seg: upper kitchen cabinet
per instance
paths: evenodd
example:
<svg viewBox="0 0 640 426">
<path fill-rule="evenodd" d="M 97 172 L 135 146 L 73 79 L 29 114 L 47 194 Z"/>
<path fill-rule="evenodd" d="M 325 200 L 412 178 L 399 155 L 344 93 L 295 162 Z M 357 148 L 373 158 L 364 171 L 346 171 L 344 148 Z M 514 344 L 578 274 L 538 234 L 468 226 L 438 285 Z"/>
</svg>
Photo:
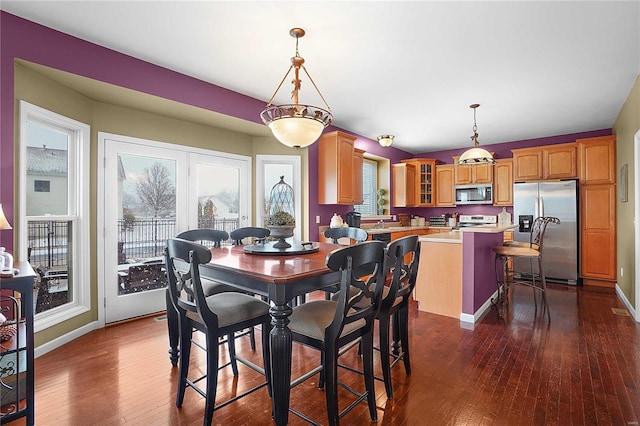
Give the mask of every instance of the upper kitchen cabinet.
<svg viewBox="0 0 640 426">
<path fill-rule="evenodd" d="M 577 143 L 568 143 L 566 144 L 560 144 L 530 148 L 525 148 L 512 150 L 513 154 L 514 180 L 519 181 L 574 178 L 578 178 L 577 167 Z"/>
<path fill-rule="evenodd" d="M 455 206 L 454 179 L 454 165 L 450 164 L 445 165 L 436 165 L 436 182 L 437 186 L 436 193 L 436 206 L 441 207 Z"/>
<path fill-rule="evenodd" d="M 354 146 L 355 137 L 339 131 L 333 131 L 322 135 L 318 142 L 318 204 L 339 204 L 350 205 L 362 203 L 362 157 L 363 151 L 356 150 Z"/>
<path fill-rule="evenodd" d="M 492 164 L 461 165 L 457 165 L 458 159 L 460 157 L 453 157 L 455 168 L 455 185 L 477 184 L 491 184 L 493 180 L 493 171 Z"/>
<path fill-rule="evenodd" d="M 576 140 L 579 152 L 579 175 L 581 184 L 612 184 L 616 182 L 615 143 L 616 139 L 615 135 L 583 139 Z"/>
<path fill-rule="evenodd" d="M 364 159 L 364 155 L 365 151 L 355 148 L 354 151 L 354 162 L 353 166 L 354 170 L 358 170 L 362 172 L 358 173 L 354 173 L 354 204 L 363 204 L 363 174 L 362 174 Z"/>
<path fill-rule="evenodd" d="M 406 162 L 395 164 L 392 165 L 393 195 L 393 207 L 411 207 L 415 205 L 415 198 L 416 172 L 416 168 L 414 164 Z"/>
<path fill-rule="evenodd" d="M 513 206 L 513 185 L 514 181 L 513 176 L 513 160 L 509 158 L 507 159 L 497 159 L 495 165 L 493 166 L 494 180 L 494 206 Z"/>
<path fill-rule="evenodd" d="M 415 169 L 414 196 L 414 206 L 419 207 L 433 207 L 435 204 L 434 188 L 435 190 L 435 167 L 438 160 L 423 158 L 416 158 L 412 159 L 402 160 L 402 163 L 405 163 L 413 165 Z"/>
</svg>

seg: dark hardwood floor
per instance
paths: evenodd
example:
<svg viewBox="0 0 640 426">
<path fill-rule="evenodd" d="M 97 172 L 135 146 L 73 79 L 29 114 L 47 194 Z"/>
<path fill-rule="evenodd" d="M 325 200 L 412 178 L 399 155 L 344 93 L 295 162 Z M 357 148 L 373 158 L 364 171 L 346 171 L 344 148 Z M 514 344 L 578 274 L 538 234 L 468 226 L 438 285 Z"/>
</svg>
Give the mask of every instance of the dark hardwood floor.
<svg viewBox="0 0 640 426">
<path fill-rule="evenodd" d="M 412 375 L 407 377 L 399 364 L 393 371 L 395 399 L 387 400 L 382 382 L 376 382 L 379 424 L 391 425 L 638 425 L 640 420 L 640 327 L 631 317 L 614 314 L 611 308 L 625 308 L 615 295 L 556 285 L 548 290 L 552 318 L 550 325 L 540 312 L 535 313 L 530 289 L 517 287 L 506 319 L 498 319 L 495 310 L 491 310 L 475 326 L 462 324 L 456 319 L 420 312 L 413 306 L 411 318 Z M 201 425 L 205 401 L 193 391 L 188 389 L 182 409 L 175 408 L 177 368 L 172 368 L 168 359 L 166 322 L 160 318 L 144 318 L 95 331 L 36 359 L 36 425 Z M 214 423 L 228 425 L 271 425 L 269 398 L 265 388 L 214 413 Z M 324 392 L 316 388 L 317 376 L 292 391 L 292 406 L 325 424 Z M 260 376 L 241 366 L 240 375 L 236 380 L 228 369 L 220 373 L 218 401 L 259 381 Z M 318 352 L 294 344 L 293 376 L 318 362 Z M 366 404 L 362 403 L 341 420 L 344 425 L 370 424 Z M 341 370 L 340 378 L 358 389 L 363 389 L 362 380 L 357 374 Z M 246 338 L 242 338 L 237 349 L 260 364 L 259 351 L 252 354 Z M 357 367 L 359 360 L 354 349 L 345 356 L 344 362 Z M 198 362 L 192 361 L 192 371 L 201 370 L 205 364 L 203 354 L 198 354 Z M 290 425 L 307 424 L 291 414 Z M 343 408 L 349 395 L 344 393 L 341 400 Z M 24 424 L 24 420 L 17 420 L 11 426 Z"/>
</svg>

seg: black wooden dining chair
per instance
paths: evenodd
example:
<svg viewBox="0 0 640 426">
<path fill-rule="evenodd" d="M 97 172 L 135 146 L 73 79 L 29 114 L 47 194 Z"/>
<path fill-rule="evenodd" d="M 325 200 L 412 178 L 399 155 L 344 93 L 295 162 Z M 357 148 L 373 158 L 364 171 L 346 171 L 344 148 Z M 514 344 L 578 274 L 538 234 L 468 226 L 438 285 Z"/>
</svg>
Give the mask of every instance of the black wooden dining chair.
<svg viewBox="0 0 640 426">
<path fill-rule="evenodd" d="M 403 361 L 406 374 L 411 375 L 409 343 L 409 309 L 410 297 L 415 287 L 420 255 L 420 245 L 418 235 L 411 235 L 389 242 L 385 250 L 385 287 L 383 288 L 380 308 L 376 315 L 378 321 L 379 347 L 373 347 L 380 352 L 381 366 L 383 377 L 374 377 L 384 382 L 387 398 L 393 398 L 393 387 L 391 377 L 391 370 L 398 362 Z M 359 309 L 361 304 L 355 303 L 354 308 Z M 353 369 L 351 370 L 361 373 L 361 371 Z M 335 301 L 337 295 L 332 297 Z M 352 288 L 351 293 L 355 295 Z"/>
<path fill-rule="evenodd" d="M 254 238 L 254 242 L 257 243 L 264 242 L 270 234 L 270 230 L 268 228 L 256 227 L 242 227 L 234 230 L 230 232 L 230 237 L 234 245 L 243 245 L 243 238 Z"/>
<path fill-rule="evenodd" d="M 176 406 L 182 406 L 186 388 L 191 387 L 206 398 L 203 425 L 211 425 L 214 410 L 221 408 L 265 386 L 270 389 L 270 367 L 269 334 L 271 318 L 269 314 L 269 304 L 249 295 L 237 292 L 224 292 L 211 295 L 205 295 L 200 275 L 200 265 L 208 263 L 211 258 L 211 253 L 207 247 L 182 239 L 168 239 L 165 251 L 165 257 L 168 274 L 168 288 L 173 306 L 179 314 L 178 319 L 180 327 L 180 343 L 179 380 L 176 398 Z M 238 331 L 262 325 L 262 350 L 264 369 L 236 355 L 236 360 L 265 376 L 266 381 L 216 406 L 216 395 L 218 370 L 231 364 L 219 365 L 219 339 L 224 336 L 231 336 Z M 206 375 L 193 379 L 189 379 L 189 370 L 192 335 L 194 328 L 204 333 L 206 340 Z M 204 390 L 197 383 L 206 377 L 206 386 Z M 184 268 L 185 263 L 189 268 Z"/>
<path fill-rule="evenodd" d="M 226 231 L 204 228 L 202 229 L 193 229 L 181 232 L 176 237 L 201 244 L 210 247 L 221 247 L 221 242 L 229 239 L 229 235 Z M 167 313 L 167 322 L 170 347 L 169 352 L 171 361 L 173 366 L 177 366 L 179 355 L 179 350 L 178 346 L 179 338 L 178 312 L 173 307 L 170 297 L 169 290 L 167 289 L 166 297 Z M 204 278 L 201 280 L 204 293 L 207 296 L 224 292 L 238 292 L 239 290 L 232 286 Z M 237 372 L 237 365 L 234 357 L 235 351 L 235 347 L 233 339 L 228 339 L 230 356 L 234 372 Z M 235 338 L 244 335 L 249 335 L 252 350 L 255 350 L 255 335 L 252 328 L 245 332 L 236 334 Z"/>
<path fill-rule="evenodd" d="M 375 397 L 373 363 L 373 324 L 380 303 L 384 281 L 384 256 L 385 244 L 380 241 L 370 241 L 334 250 L 327 257 L 326 263 L 329 269 L 342 272 L 339 295 L 336 300 L 316 300 L 295 307 L 289 319 L 289 326 L 294 341 L 322 352 L 322 364 L 290 383 L 292 388 L 318 373 L 322 374 L 319 383 L 324 383 L 329 425 L 337 425 L 340 418 L 362 401 L 367 400 L 372 422 L 377 420 Z M 356 396 L 356 400 L 340 412 L 338 404 L 338 359 L 350 346 L 354 346 L 361 342 L 365 389 L 363 394 L 349 387 L 344 387 Z M 291 408 L 291 412 L 313 423 L 313 421 L 297 410 Z M 357 303 L 359 309 L 353 309 Z"/>
<path fill-rule="evenodd" d="M 410 297 L 415 287 L 417 276 L 420 253 L 420 244 L 418 235 L 411 235 L 394 240 L 387 245 L 385 269 L 390 275 L 389 285 L 384 288 L 379 312 L 376 317 L 379 322 L 379 347 L 385 388 L 388 399 L 393 397 L 393 388 L 391 378 L 391 368 L 402 359 L 406 374 L 411 375 L 409 343 L 409 311 Z M 392 331 L 393 341 L 390 341 L 390 326 Z"/>
</svg>

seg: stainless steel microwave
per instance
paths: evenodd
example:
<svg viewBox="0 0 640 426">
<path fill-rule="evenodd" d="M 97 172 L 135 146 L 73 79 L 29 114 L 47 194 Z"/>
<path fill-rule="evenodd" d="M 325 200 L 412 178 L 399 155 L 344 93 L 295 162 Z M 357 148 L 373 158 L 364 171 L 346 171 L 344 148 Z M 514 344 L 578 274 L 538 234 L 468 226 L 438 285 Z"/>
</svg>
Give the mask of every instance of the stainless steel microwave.
<svg viewBox="0 0 640 426">
<path fill-rule="evenodd" d="M 455 186 L 455 205 L 480 204 L 493 204 L 493 197 L 492 184 L 472 184 L 470 185 L 459 185 Z"/>
</svg>

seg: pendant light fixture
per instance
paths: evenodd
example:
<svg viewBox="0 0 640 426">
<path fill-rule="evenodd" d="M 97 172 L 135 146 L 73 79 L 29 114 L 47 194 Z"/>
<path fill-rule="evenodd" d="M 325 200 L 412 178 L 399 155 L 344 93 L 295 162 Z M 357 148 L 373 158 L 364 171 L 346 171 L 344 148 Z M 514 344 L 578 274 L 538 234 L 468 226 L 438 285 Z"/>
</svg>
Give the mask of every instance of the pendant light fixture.
<svg viewBox="0 0 640 426">
<path fill-rule="evenodd" d="M 387 147 L 391 146 L 395 137 L 394 135 L 381 135 L 377 137 L 377 139 L 379 143 L 382 147 Z"/>
<path fill-rule="evenodd" d="M 474 142 L 474 147 L 464 152 L 459 158 L 457 164 L 468 164 L 466 165 L 495 163 L 493 156 L 486 150 L 479 147 L 476 119 L 476 109 L 481 105 L 477 104 L 473 104 L 469 106 L 474 110 L 474 117 L 473 134 L 470 139 Z"/>
<path fill-rule="evenodd" d="M 298 40 L 306 34 L 302 28 L 294 28 L 290 30 L 290 35 L 296 39 L 296 49 L 295 56 L 291 58 L 291 65 L 271 98 L 267 104 L 267 108 L 261 113 L 262 120 L 271 130 L 275 137 L 284 145 L 297 148 L 305 147 L 314 143 L 320 136 L 325 127 L 332 122 L 332 114 L 327 103 L 304 66 L 305 60 L 299 55 L 298 46 Z M 299 72 L 301 68 L 305 73 L 325 104 L 326 109 L 308 105 L 299 104 L 299 93 L 301 86 L 301 81 L 299 77 Z M 293 68 L 294 74 L 292 96 L 293 104 L 273 106 L 272 102 L 280 88 Z"/>
</svg>

